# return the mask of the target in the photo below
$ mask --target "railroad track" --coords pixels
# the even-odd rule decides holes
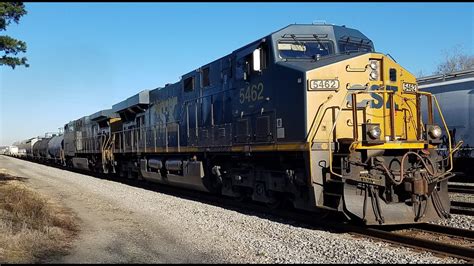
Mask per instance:
[[[473,194],[474,196],[474,186],[465,185],[453,184],[448,183],[448,192],[460,193],[467,194]]]
[[[460,214],[465,215],[474,216],[474,202],[453,201],[452,201],[451,202],[451,210],[450,212],[454,214]]]
[[[399,226],[391,227],[372,228],[354,227],[350,227],[351,232],[364,236],[368,236],[385,241],[400,245],[407,246],[412,248],[424,250],[447,256],[454,257],[466,260],[470,263],[474,263],[474,231],[455,228],[431,224],[417,224],[404,227]],[[424,238],[419,236],[424,234]]]
[[[176,196],[187,199],[199,201],[204,203],[234,210],[245,214],[254,215],[278,222],[291,224],[301,227],[330,231],[338,233],[348,233],[353,235],[372,238],[399,245],[410,247],[419,250],[423,250],[447,256],[454,257],[466,260],[470,263],[474,263],[474,231],[460,229],[430,224],[421,224],[398,226],[392,226],[370,227],[351,224],[346,221],[342,222],[343,217],[341,214],[333,212],[326,212],[321,215],[310,212],[300,211],[296,211],[292,209],[269,209],[266,205],[248,201],[237,201],[233,199],[202,192],[155,184],[142,182],[132,179],[113,177],[54,165],[50,165],[64,170],[93,176],[98,178],[110,180],[137,187],[158,192]],[[436,240],[416,237],[406,231],[422,231],[426,235],[442,235],[445,240]],[[461,243],[461,245],[456,245],[451,243]]]

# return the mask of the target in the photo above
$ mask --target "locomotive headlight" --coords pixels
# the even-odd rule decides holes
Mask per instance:
[[[381,130],[379,126],[371,126],[368,130],[368,134],[370,138],[375,139],[379,139],[381,135]]]
[[[369,65],[372,70],[377,70],[377,62],[375,61],[370,61]]]
[[[377,80],[378,76],[377,70],[376,72],[375,70],[371,72],[369,76],[371,80]]]
[[[434,125],[429,128],[429,132],[428,132],[432,138],[439,139],[441,137],[442,133],[442,132],[441,128],[437,125]]]

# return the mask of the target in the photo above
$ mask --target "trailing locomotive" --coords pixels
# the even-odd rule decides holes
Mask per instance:
[[[433,122],[433,107],[438,101],[428,93],[418,91],[415,77],[390,57],[375,51],[372,41],[357,30],[333,25],[290,25],[253,42],[225,56],[183,75],[180,81],[151,90],[145,90],[103,111],[69,122],[64,128],[63,162],[72,167],[136,178],[240,198],[246,197],[273,206],[284,200],[291,201],[296,208],[315,211],[330,210],[342,212],[352,219],[360,220],[368,224],[398,224],[430,221],[449,216],[450,204],[447,192],[447,179],[452,176],[452,152],[443,157],[436,152],[443,129],[448,134],[445,123],[438,125]],[[424,108],[428,110],[429,116],[425,124],[421,114]]]

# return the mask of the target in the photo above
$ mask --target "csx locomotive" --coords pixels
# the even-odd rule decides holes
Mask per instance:
[[[446,181],[452,176],[452,152],[443,158],[435,151],[443,131],[449,134],[444,123],[436,125],[433,121],[434,112],[442,115],[436,100],[431,94],[418,91],[415,77],[389,56],[375,52],[373,42],[357,30],[340,25],[290,25],[240,48],[227,55],[183,75],[180,81],[151,90],[144,90],[112,107],[70,122],[64,126],[64,135],[55,137],[56,149],[50,153],[34,151],[47,147],[48,138],[39,141],[31,149],[36,158],[52,159],[73,167],[190,188],[242,199],[247,198],[273,206],[288,200],[296,208],[314,211],[316,219],[320,210],[332,210],[344,213],[349,218],[371,224],[395,224],[431,221],[449,216],[450,206]]]

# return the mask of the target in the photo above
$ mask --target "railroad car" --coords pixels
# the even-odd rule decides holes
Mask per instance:
[[[397,224],[423,222],[449,217],[450,203],[447,192],[447,179],[452,176],[452,151],[449,137],[448,150],[444,157],[435,150],[440,145],[443,132],[449,136],[445,122],[436,125],[433,118],[435,112],[443,117],[435,99],[430,93],[418,91],[415,77],[388,55],[376,52],[372,41],[360,31],[343,26],[327,25],[290,25],[250,43],[220,58],[184,74],[179,81],[158,88],[142,91],[109,108],[70,122],[64,126],[64,163],[73,167],[136,178],[209,192],[240,199],[249,198],[273,207],[284,201],[291,202],[296,208],[314,211],[316,219],[321,211],[331,210],[341,212],[349,218],[369,224]],[[422,110],[428,110],[428,119],[422,120]]]
[[[22,150],[20,157],[31,158],[33,157],[33,148],[34,144],[40,139],[38,137],[34,137],[29,139],[21,141],[18,145],[19,150]]]
[[[474,171],[474,155],[473,151],[474,145],[474,115],[474,69],[470,69],[446,74],[435,75],[419,78],[418,81],[420,90],[427,91],[437,96],[439,103],[442,108],[451,136],[452,142],[464,141],[462,145],[454,155],[455,165],[454,170],[468,175]],[[442,138],[443,142],[439,148],[446,150],[448,143],[446,133]],[[440,121],[439,116],[435,116],[435,120]]]
[[[36,142],[33,146],[33,156],[41,160],[45,160],[49,158],[48,155],[48,143],[51,138],[52,137],[44,137],[46,138],[42,138]]]
[[[64,140],[64,135],[62,134],[54,134],[51,138],[47,144],[47,158],[51,161],[56,162],[60,164],[64,164],[64,157],[63,152],[64,148],[63,147],[64,143],[63,138]]]

